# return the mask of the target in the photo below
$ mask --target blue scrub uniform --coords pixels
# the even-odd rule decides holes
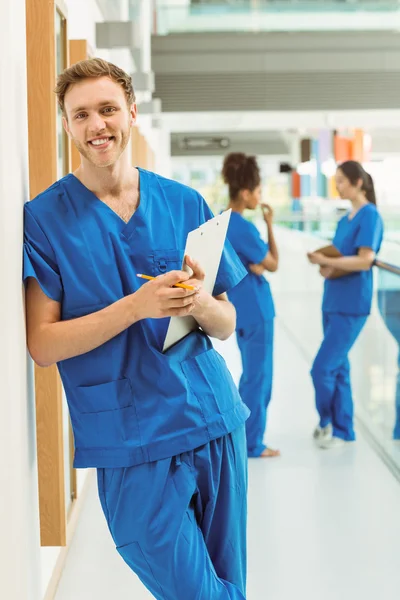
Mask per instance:
[[[75,440],[75,467],[97,467],[99,471],[100,495],[104,511],[120,553],[158,599],[166,600],[209,599],[243,599],[245,595],[246,460],[243,428],[249,412],[240,397],[223,359],[214,349],[209,338],[201,330],[195,331],[164,353],[162,349],[169,319],[145,319],[134,324],[101,346],[83,355],[61,361],[58,365],[69,407]],[[61,320],[69,320],[93,313],[136,291],[144,282],[136,277],[137,272],[155,275],[181,268],[187,234],[213,216],[198,192],[140,168],[140,205],[127,224],[70,173],[25,206],[24,278],[34,277],[48,297],[61,303]],[[219,295],[239,283],[246,273],[228,241],[225,247],[213,294]],[[203,571],[197,563],[203,560]],[[177,585],[178,570],[181,584]]]
[[[320,426],[325,427],[332,423],[333,436],[352,442],[355,438],[353,423],[353,403],[350,380],[350,367],[348,354],[365,324],[371,309],[373,286],[373,274],[371,269],[367,271],[355,272],[337,279],[325,280],[323,304],[323,321],[324,339],[312,366],[311,374],[315,389],[316,407],[320,417]],[[339,222],[332,244],[345,256],[355,256],[361,247],[371,248],[375,253],[379,251],[383,236],[383,223],[375,205],[369,204],[362,207],[351,220],[347,214]]]
[[[237,316],[237,327],[236,332],[238,345],[241,353],[243,370],[239,386],[239,394],[252,413],[246,423],[248,457],[259,457],[266,447],[263,441],[266,425],[267,409],[271,399],[273,370],[273,339],[275,311],[269,284],[264,277],[253,274],[248,268],[249,264],[258,264],[264,259],[268,251],[268,246],[262,239],[256,227],[245,219],[238,213],[232,212],[228,233],[228,238],[249,273],[239,285],[229,291],[229,298],[236,308]]]

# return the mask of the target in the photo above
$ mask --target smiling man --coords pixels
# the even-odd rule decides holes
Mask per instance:
[[[97,467],[100,502],[118,551],[158,600],[243,600],[245,596],[246,562],[246,514],[247,470],[244,422],[248,415],[225,364],[207,336],[225,339],[235,330],[235,311],[224,293],[241,281],[246,272],[229,244],[225,247],[213,295],[202,290],[204,275],[200,265],[186,256],[193,276],[181,270],[187,233],[213,216],[202,198],[192,189],[131,165],[128,149],[130,131],[137,117],[131,78],[118,67],[100,59],[91,59],[72,66],[60,75],[56,91],[66,131],[81,154],[81,163],[76,172],[61,179],[25,206],[25,234],[24,275],[26,290],[28,347],[34,360],[42,367],[57,363],[67,397],[75,439],[75,468]],[[170,316],[194,315],[200,327],[163,354],[162,350]],[[143,284],[136,273],[154,275],[157,279]],[[182,280],[190,284],[195,291],[172,287]]]

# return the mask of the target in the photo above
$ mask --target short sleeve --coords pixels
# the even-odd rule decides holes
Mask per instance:
[[[379,214],[376,210],[368,210],[363,216],[354,243],[357,250],[362,247],[370,248],[376,253],[379,249],[381,244],[383,233],[383,227],[382,220]]]
[[[251,223],[243,220],[243,224],[246,229],[242,232],[236,232],[235,238],[232,242],[236,251],[249,263],[259,264],[264,260],[268,252],[269,247],[262,238],[257,228]]]
[[[244,267],[238,256],[234,250],[228,239],[226,239],[217,276],[215,286],[213,291],[213,295],[216,296],[228,291],[237,285],[247,274],[247,272]],[[204,223],[214,217],[214,216],[204,199],[200,195],[200,224]]]
[[[30,277],[36,278],[42,290],[50,299],[61,302],[63,293],[62,284],[60,275],[54,252],[46,236],[26,205],[25,204],[24,217],[24,245],[23,268],[23,278],[24,282]]]

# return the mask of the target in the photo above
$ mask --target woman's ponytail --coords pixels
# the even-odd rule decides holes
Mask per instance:
[[[361,189],[365,189],[366,195],[366,199],[371,203],[375,205],[377,204],[376,199],[375,189],[373,180],[370,174],[366,172],[365,173],[366,177],[366,181],[365,185],[366,186]]]

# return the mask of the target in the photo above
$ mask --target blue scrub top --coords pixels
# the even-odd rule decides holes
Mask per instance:
[[[193,332],[163,354],[162,349],[169,319],[146,319],[136,323],[101,346],[83,355],[61,361],[58,365],[69,407],[75,440],[75,467],[123,467],[163,459],[190,450],[233,431],[247,419],[249,411],[242,402],[223,358],[213,349],[210,339],[200,330]],[[140,206],[127,224],[72,174],[66,176],[25,206],[24,278],[34,277],[48,297],[61,303],[61,320],[72,319],[93,313],[136,291],[144,283],[135,274],[143,273],[155,276],[182,266],[187,233],[214,216],[203,199],[195,190],[139,168],[140,184]],[[246,274],[228,241],[225,247],[213,294],[218,295],[235,286]]]
[[[373,275],[372,269],[353,273],[334,280],[325,280],[323,307],[324,312],[354,315],[368,315],[371,309],[373,290]],[[383,221],[374,204],[364,205],[351,220],[348,213],[339,221],[334,239],[332,243],[344,256],[350,256],[357,255],[360,247],[368,247],[378,254],[383,238]]]
[[[261,322],[273,319],[275,315],[274,305],[269,284],[265,277],[253,274],[249,269],[249,264],[259,264],[266,256],[268,252],[268,245],[263,241],[257,228],[240,214],[232,211],[228,232],[228,238],[248,272],[248,274],[239,285],[229,291],[229,298],[236,308],[237,314],[237,329],[254,326]]]

